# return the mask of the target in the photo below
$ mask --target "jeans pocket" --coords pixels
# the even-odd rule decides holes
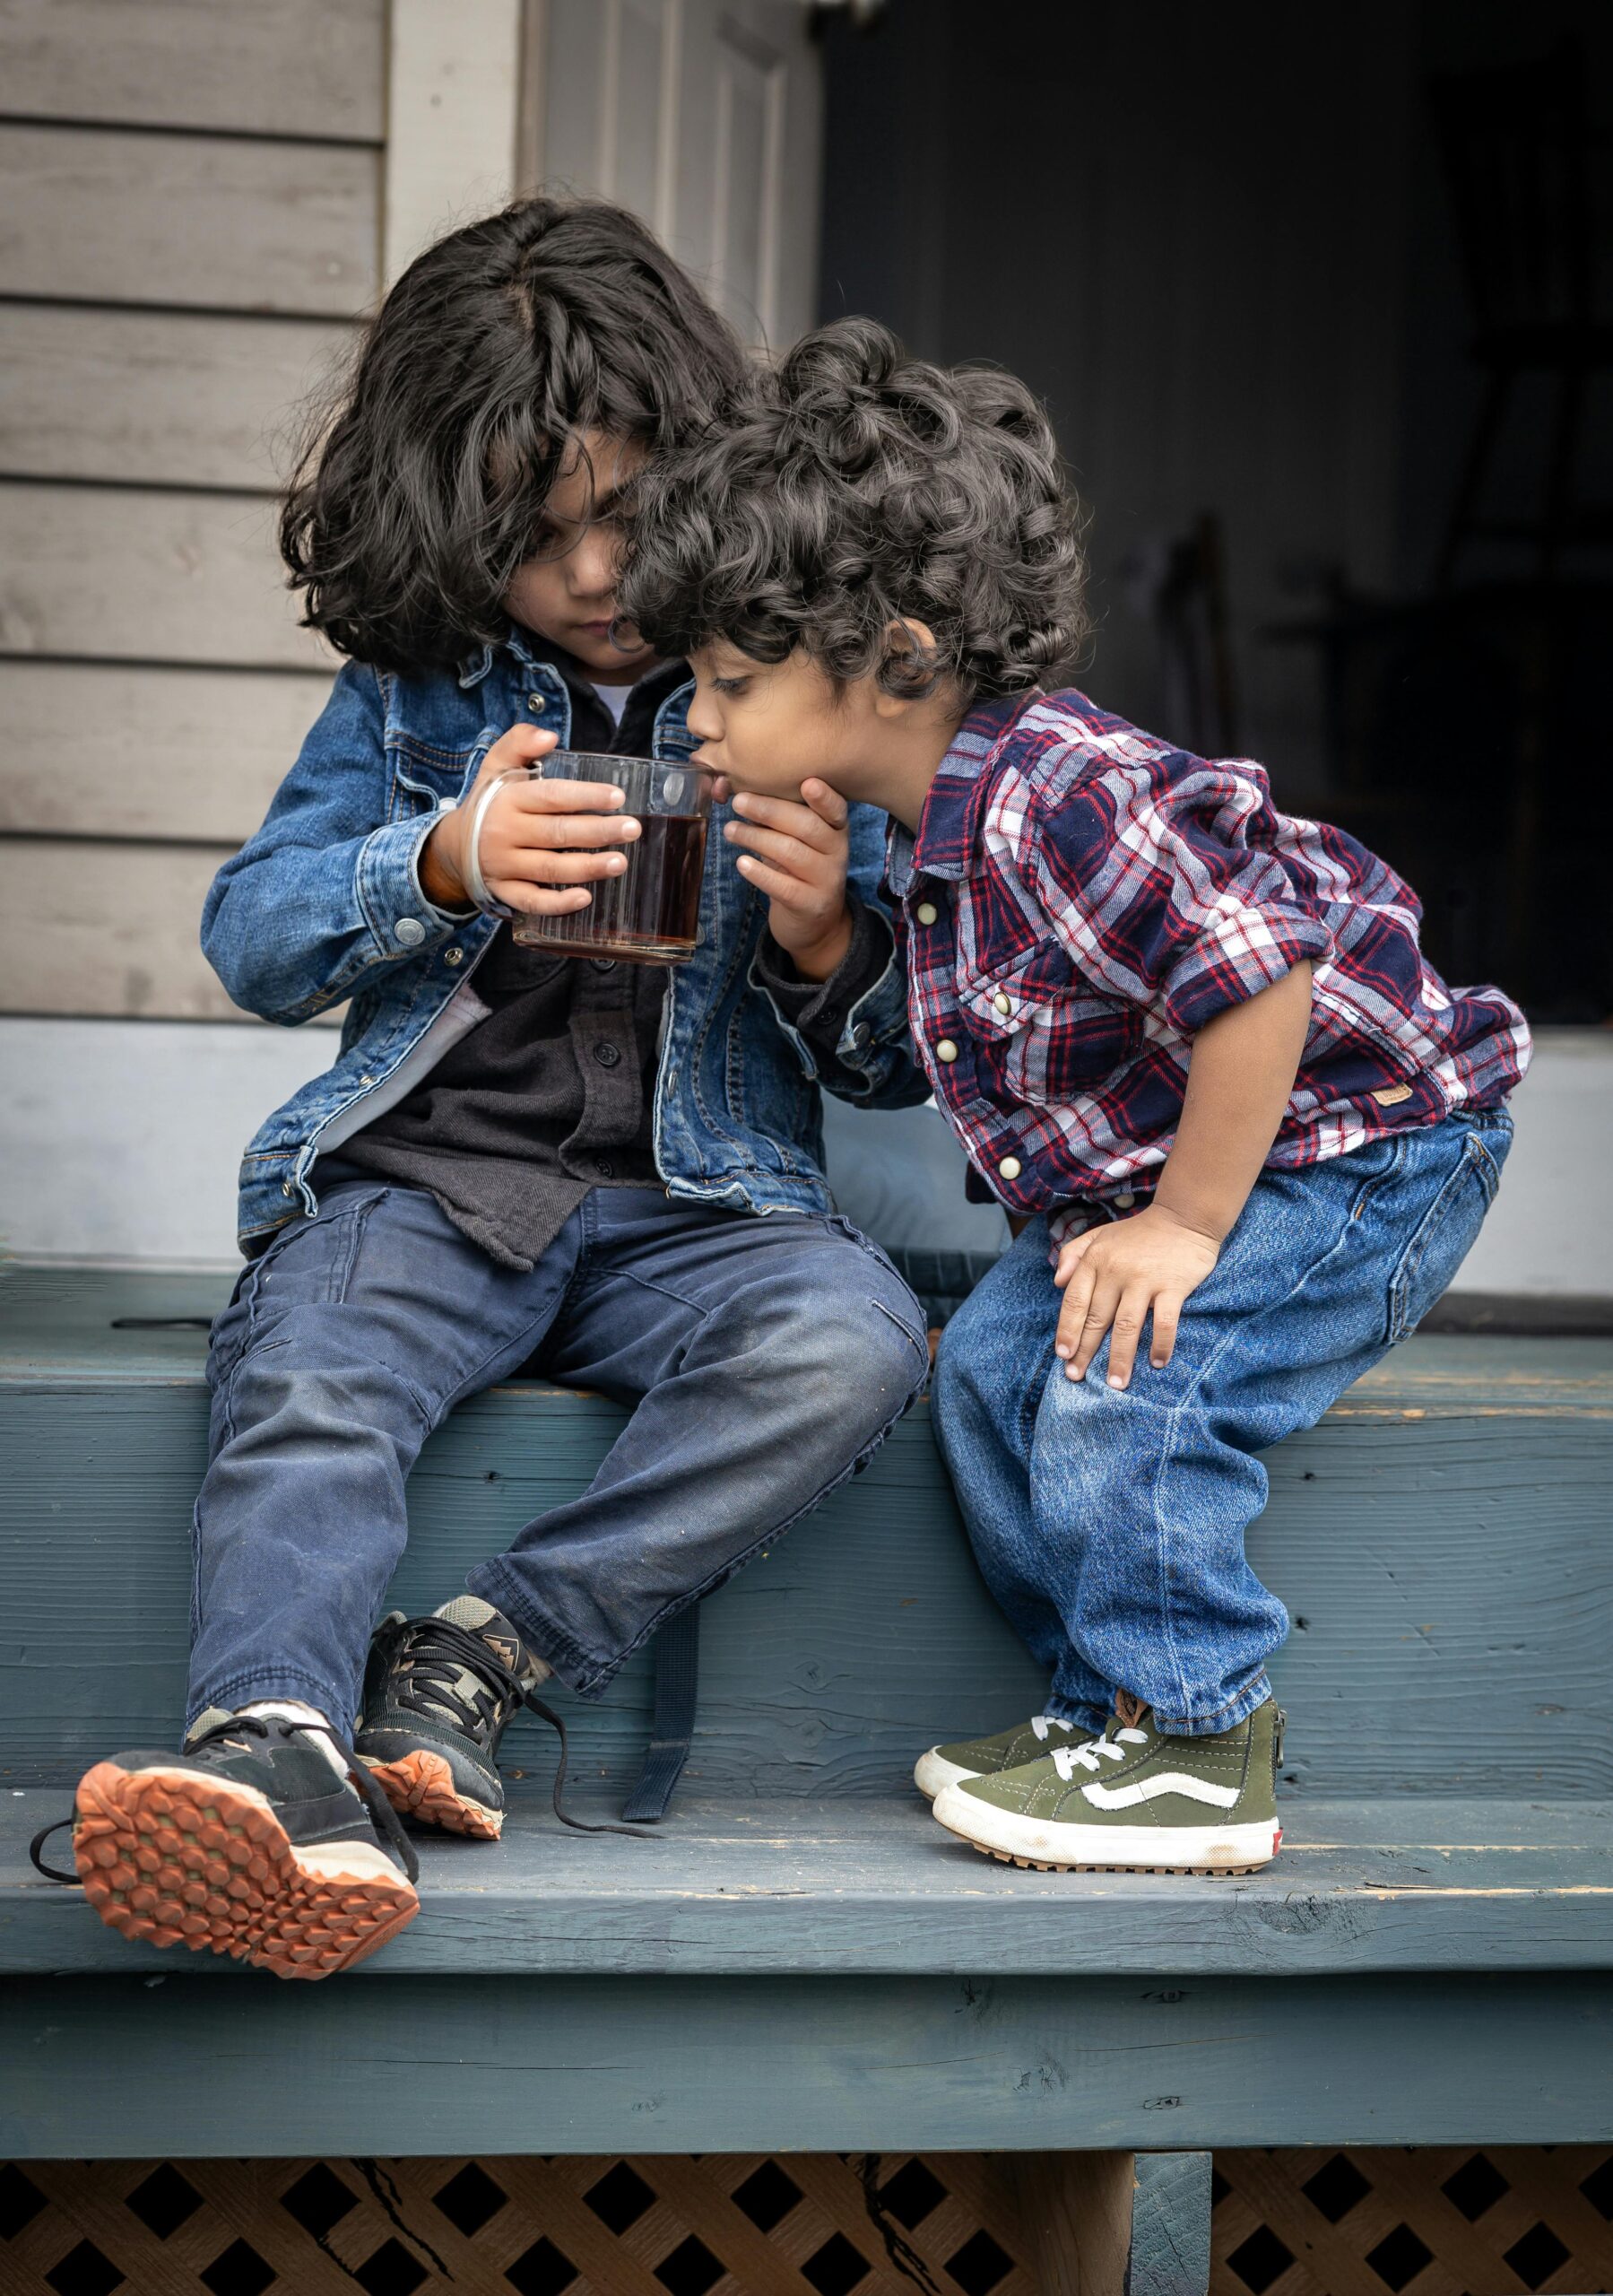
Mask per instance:
[[[298,1218],[282,1228],[241,1274],[230,1305],[214,1324],[206,1372],[213,1391],[221,1391],[248,1350],[257,1352],[267,1344],[266,1335],[283,1313],[299,1306],[338,1303],[345,1297],[369,1214],[392,1190],[386,1181],[344,1183],[326,1194],[317,1213]]]
[[[819,1216],[828,1231],[840,1234],[859,1247],[890,1279],[890,1294],[871,1293],[871,1304],[883,1312],[911,1343],[926,1374],[930,1366],[929,1340],[923,1309],[912,1289],[886,1251],[844,1215],[837,1213]]]
[[[1507,1143],[1469,1130],[1459,1161],[1422,1216],[1393,1270],[1389,1289],[1385,1337],[1391,1346],[1406,1338],[1444,1294],[1470,1251],[1495,1196]]]

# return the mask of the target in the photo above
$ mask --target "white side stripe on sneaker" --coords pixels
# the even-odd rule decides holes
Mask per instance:
[[[1236,1805],[1241,1789],[1216,1785],[1185,1773],[1166,1771],[1124,1786],[1109,1787],[1096,1781],[1081,1787],[1082,1797],[1095,1807],[1107,1810],[1134,1807],[1161,1796],[1175,1795],[1222,1809]]]

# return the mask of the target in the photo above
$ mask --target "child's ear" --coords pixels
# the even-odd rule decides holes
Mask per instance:
[[[888,662],[904,657],[919,657],[932,656],[936,647],[935,636],[928,625],[914,617],[899,617],[889,621],[884,632]],[[882,682],[876,683],[876,713],[894,718],[912,707],[912,697],[889,692]]]

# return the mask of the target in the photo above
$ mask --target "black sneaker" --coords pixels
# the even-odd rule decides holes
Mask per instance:
[[[516,1628],[492,1605],[464,1595],[427,1617],[412,1620],[396,1612],[385,1618],[372,1640],[355,1749],[394,1809],[414,1822],[483,1840],[500,1837],[506,1805],[497,1757],[501,1736],[516,1712],[525,1706],[551,1726],[559,1737],[559,1755],[553,1784],[553,1808],[562,1822],[580,1831],[637,1833],[636,1828],[584,1822],[568,1815],[563,1805],[568,1737],[562,1718],[534,1692],[550,1670],[528,1651]]]
[[[498,1839],[504,1819],[504,1796],[496,1758],[503,1732],[548,1671],[527,1652],[516,1630],[491,1605],[465,1595],[429,1616],[412,1620],[397,1612],[386,1617],[372,1640],[355,1749],[395,1811],[420,1823],[481,1839]]]
[[[184,1753],[129,1752],[95,1764],[79,1783],[72,1823],[76,1874],[102,1921],[129,1938],[226,1954],[287,1978],[319,1979],[351,1967],[395,1936],[418,1911],[418,1863],[390,1809],[334,1730],[273,1717],[223,1715],[193,1733]],[[329,1737],[348,1762],[351,1782],[343,1782],[310,1734]],[[50,1827],[33,1844],[34,1863],[53,1879],[72,1880],[46,1864],[40,1853]]]

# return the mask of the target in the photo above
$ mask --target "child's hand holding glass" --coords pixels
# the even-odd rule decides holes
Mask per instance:
[[[621,818],[623,791],[598,782],[530,781],[522,778],[490,806],[481,824],[480,859],[483,879],[490,891],[509,909],[533,915],[562,915],[589,906],[588,883],[625,871],[627,859],[619,848],[641,835],[638,821]],[[476,799],[490,782],[533,763],[556,747],[558,735],[524,724],[512,728],[490,747],[473,788],[457,808],[442,815],[421,848],[419,871],[423,891],[441,909],[461,909],[471,901],[466,839],[477,815]]]
[[[723,831],[729,842],[750,848],[736,858],[739,871],[769,898],[769,931],[804,979],[826,980],[843,961],[852,940],[852,922],[845,894],[849,856],[847,803],[823,780],[812,777],[802,784],[800,803],[744,791],[733,796],[734,816]],[[728,797],[732,786],[724,777],[718,779],[715,794],[720,801]]]

